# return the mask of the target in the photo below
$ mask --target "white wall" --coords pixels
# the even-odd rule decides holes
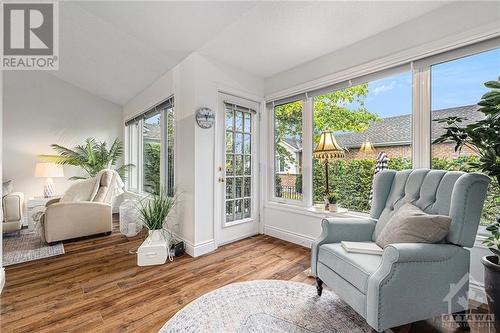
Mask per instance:
[[[72,147],[83,142],[85,138],[91,137],[111,143],[116,138],[123,140],[123,120],[121,107],[78,88],[47,73],[39,71],[8,71],[4,73],[3,126],[3,180],[13,180],[15,190],[24,193],[27,199],[34,196],[42,195],[44,180],[33,176],[38,154],[53,154],[50,144],[55,143],[65,146]],[[72,182],[67,179],[71,176],[81,174],[80,169],[73,167],[64,167],[65,178],[55,178],[56,192],[63,193]]]
[[[455,2],[413,20],[364,40],[355,43],[342,49],[318,58],[289,70],[265,79],[265,92],[267,96],[288,88],[300,85],[306,82],[319,79],[335,73],[379,59],[390,57],[394,58],[398,53],[416,54],[415,50],[440,47],[460,40],[474,38],[487,32],[500,31],[500,2],[481,2]]]
[[[193,53],[173,69],[166,73],[141,93],[126,104],[123,109],[126,120],[174,94],[176,121],[176,188],[181,194],[181,201],[177,215],[181,226],[180,235],[186,242],[188,252],[192,255],[200,255],[215,248],[214,232],[214,198],[215,174],[214,170],[215,138],[214,128],[204,130],[198,127],[195,122],[195,112],[200,106],[205,106],[215,110],[219,108],[218,103],[219,91],[230,92],[241,97],[246,97],[250,96],[259,100],[263,99],[263,80],[221,64],[197,54]]]

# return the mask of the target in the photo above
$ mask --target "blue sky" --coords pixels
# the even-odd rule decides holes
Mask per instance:
[[[484,82],[498,78],[500,74],[500,48],[490,51],[432,66],[432,101],[432,110],[436,110],[446,108],[477,103],[487,90],[484,86]],[[382,117],[387,117],[411,113],[411,72],[406,72],[369,83],[369,91],[365,104],[368,110],[376,113]]]

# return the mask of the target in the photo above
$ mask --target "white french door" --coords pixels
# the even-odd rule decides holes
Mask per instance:
[[[235,241],[258,233],[259,227],[259,218],[258,187],[259,183],[258,160],[258,135],[259,131],[258,112],[258,103],[228,95],[221,94],[219,108],[217,113],[219,156],[218,155],[217,177],[219,205],[217,241],[219,245]]]

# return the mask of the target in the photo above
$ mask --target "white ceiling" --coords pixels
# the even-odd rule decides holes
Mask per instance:
[[[391,28],[443,6],[448,2],[218,2],[134,2],[102,1],[98,2],[60,2],[60,70],[52,73],[62,79],[115,103],[122,105],[194,51],[263,78],[266,78]]]

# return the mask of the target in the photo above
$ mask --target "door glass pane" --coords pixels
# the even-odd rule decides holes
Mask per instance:
[[[432,120],[431,129],[432,169],[455,170],[468,172],[481,171],[475,164],[480,158],[478,152],[471,146],[464,146],[459,150],[455,150],[456,143],[448,139],[442,142],[433,142],[446,132],[446,127],[450,126],[444,120],[450,117],[455,117],[455,125],[462,128],[485,119],[486,115],[481,112],[478,104],[481,100],[482,96],[492,90],[484,86],[484,82],[497,80],[500,72],[500,48],[446,62],[431,66],[431,116]],[[486,200],[482,211],[481,224],[487,225],[495,221],[496,217],[500,215],[500,203],[496,202],[495,198],[500,198],[500,189],[498,183],[492,180],[488,189]],[[489,141],[484,134],[485,143]]]
[[[234,178],[227,178],[226,181],[226,199],[230,199],[234,198]]]
[[[242,154],[243,146],[243,134],[241,133],[235,133],[235,137],[234,135],[235,141],[235,153],[238,154]]]
[[[244,146],[243,153],[246,154],[250,154],[251,152],[251,135],[249,134],[244,134]]]
[[[160,188],[160,171],[161,165],[160,161],[161,149],[161,128],[160,124],[161,118],[160,112],[156,112],[152,114],[148,114],[144,119],[143,124],[143,189],[144,192],[152,193],[157,192]]]
[[[225,111],[226,153],[225,159],[226,161],[225,169],[226,183],[225,189],[226,207],[226,222],[236,221],[245,218],[251,218],[251,213],[252,175],[251,171],[252,167],[252,121],[253,118],[252,111],[236,105],[226,104]]]
[[[229,222],[234,220],[234,201],[226,201],[226,210],[225,208],[226,214],[226,221]]]
[[[247,175],[251,175],[251,156],[249,155],[245,156],[244,157],[244,174]]]
[[[247,133],[251,133],[251,115],[248,113],[244,113],[244,132]]]

